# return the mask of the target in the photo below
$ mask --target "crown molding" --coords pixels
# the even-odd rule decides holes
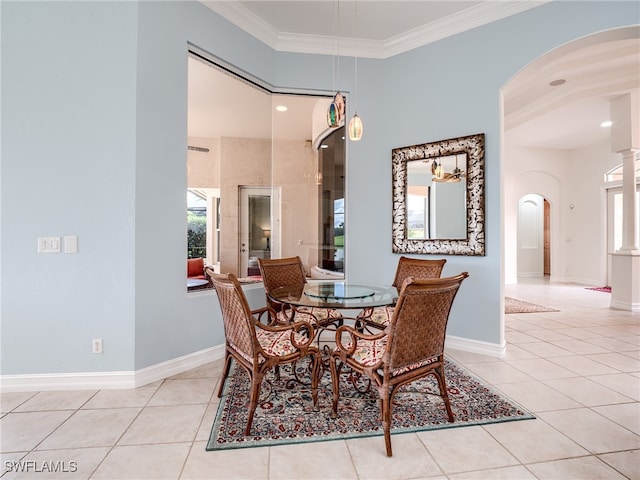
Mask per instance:
[[[201,3],[276,51],[299,53],[352,56],[381,59],[388,58],[448,37],[507,17],[542,5],[554,0],[530,0],[485,2],[444,18],[381,41],[341,37],[332,36],[298,34],[283,32],[279,32],[261,18],[238,2],[232,1],[200,0]]]

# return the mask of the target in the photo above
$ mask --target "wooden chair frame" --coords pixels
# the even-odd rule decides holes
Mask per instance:
[[[273,368],[278,374],[278,366],[285,364],[291,364],[304,357],[311,356],[312,365],[311,384],[313,403],[317,405],[318,397],[319,368],[321,361],[321,356],[317,347],[313,345],[315,331],[312,325],[305,321],[297,321],[284,325],[276,323],[276,312],[269,307],[251,310],[243,291],[235,275],[231,274],[214,274],[210,276],[217,294],[222,312],[225,334],[225,360],[217,396],[221,397],[225,382],[229,374],[232,359],[247,372],[251,383],[251,392],[248,419],[244,434],[249,436],[260,393],[262,380],[267,372]],[[289,331],[289,335],[281,335],[279,341],[288,353],[276,354],[268,352],[259,341],[260,331],[276,334]],[[269,321],[265,324],[260,321],[265,315]]]
[[[437,378],[440,395],[444,400],[449,423],[454,420],[446,386],[444,367],[444,343],[449,314],[455,297],[463,280],[469,276],[464,272],[453,277],[434,279],[415,280],[409,277],[405,279],[390,324],[384,331],[371,335],[350,326],[341,326],[336,333],[336,347],[329,359],[332,377],[333,397],[333,416],[337,415],[340,372],[342,367],[346,365],[353,371],[370,378],[377,388],[380,401],[387,456],[392,456],[390,432],[394,396],[400,387],[432,374]],[[354,353],[361,352],[366,342],[377,342],[378,351],[382,355],[375,355],[362,363],[354,358]]]

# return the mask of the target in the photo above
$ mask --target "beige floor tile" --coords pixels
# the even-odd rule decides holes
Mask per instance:
[[[552,362],[541,358],[517,360],[505,362],[525,373],[533,378],[540,380],[544,379],[567,378],[576,376],[576,373],[559,366]]]
[[[610,351],[607,349],[586,341],[577,339],[572,339],[573,340],[550,341],[551,344],[559,347],[569,351],[575,354],[585,355],[586,354],[591,354],[606,353]]]
[[[484,428],[495,438],[512,454],[522,463],[532,463],[588,455],[589,452],[541,420],[529,420],[508,422],[485,425]]]
[[[127,479],[138,480],[147,479],[154,480],[175,479],[179,477],[190,449],[192,443],[176,443],[174,444],[151,445],[117,446],[113,448],[91,478],[97,480],[123,480]]]
[[[347,445],[360,480],[369,479],[399,480],[442,475],[442,472],[418,437],[414,433],[391,435],[393,454],[391,458],[381,458],[381,455],[386,455],[384,436],[369,437],[347,440]],[[378,461],[371,461],[374,457]]]
[[[161,384],[162,380],[144,386],[132,389],[101,390],[84,405],[81,407],[85,409],[118,408],[125,407],[144,407]]]
[[[10,412],[37,394],[39,392],[6,392],[4,393],[0,393],[0,414],[6,413]]]
[[[635,372],[640,371],[640,360],[632,358],[626,355],[618,353],[608,353],[604,354],[588,355],[588,358],[616,369],[622,372]]]
[[[198,378],[196,379],[189,379],[167,380],[159,387],[149,402],[148,406],[173,405],[192,404],[205,403],[209,402],[214,392],[216,380],[212,378],[208,378],[202,379]]]
[[[600,455],[599,458],[628,478],[634,480],[640,479],[640,450],[627,451]]]
[[[519,463],[515,458],[480,426],[446,429],[424,432],[418,432],[417,434],[442,470],[447,474],[469,471],[490,469],[515,465]]]
[[[329,441],[314,443],[285,445],[270,448],[270,455],[269,480],[289,480],[294,479],[317,480],[324,480],[330,478],[345,480],[354,480],[358,478],[345,441]],[[385,451],[383,447],[376,455],[372,452],[371,462],[377,462],[387,459]]]
[[[445,348],[445,355],[460,363],[476,363],[491,362],[500,361],[496,357],[458,350],[447,348]]]
[[[573,355],[571,356],[550,358],[550,361],[576,373],[584,376],[589,375],[594,375],[618,373],[618,370],[612,368],[585,357],[578,355]]]
[[[506,348],[505,356],[503,358],[504,361],[518,360],[525,359],[539,358],[538,356],[532,353],[525,350],[514,344],[508,344]]]
[[[74,413],[71,411],[44,411],[42,412],[10,413],[0,419],[0,452],[7,452],[28,451],[33,449]]]
[[[503,362],[495,362],[491,363],[476,363],[466,364],[466,367],[479,376],[491,384],[497,384],[521,382],[532,380],[532,377],[509,365]]]
[[[581,404],[561,393],[540,382],[524,382],[520,383],[503,384],[499,386],[499,390],[509,397],[513,399],[527,409],[535,413],[544,411],[564,409],[580,407]]]
[[[58,480],[63,479],[76,480],[89,478],[110,450],[106,447],[86,448],[57,450],[33,451],[22,460],[22,465],[16,466],[15,470],[2,477],[3,480],[26,479],[36,479],[41,480],[54,479]]]
[[[513,466],[496,469],[470,472],[448,475],[448,480],[530,480],[535,480],[536,478],[525,466]]]
[[[505,336],[508,343],[511,344],[517,345],[525,343],[532,343],[539,342],[539,339],[521,331],[508,331],[510,332],[505,332]]]
[[[184,480],[267,480],[269,476],[269,447],[205,451],[206,442],[196,442],[191,449],[182,474],[180,478]]]
[[[139,408],[121,408],[119,409],[84,410],[78,410],[40,445],[37,449],[54,449],[111,446],[115,445],[118,440],[139,412]]]
[[[596,412],[637,434],[640,435],[640,403],[636,402],[632,403],[601,406],[591,408]]]
[[[90,398],[96,394],[96,390],[88,391],[80,390],[82,391],[50,391],[40,392],[35,395],[15,409],[14,411],[21,412],[52,410],[76,410],[86,403]]]
[[[144,408],[118,442],[119,445],[127,445],[157,443],[172,443],[193,441],[200,424],[207,404],[200,405],[178,405],[151,407]]]
[[[563,328],[556,331],[559,333],[575,339],[580,339],[584,340],[593,339],[604,338],[599,334],[586,329],[581,326],[575,326],[573,327]]]
[[[520,344],[519,346],[525,350],[545,358],[558,357],[572,355],[572,352],[546,342],[539,341],[537,342]]]
[[[610,420],[587,408],[579,409],[545,412],[539,414],[542,419],[592,453],[607,453],[624,450],[636,449],[640,448],[640,437]]]
[[[624,479],[625,477],[610,467],[604,462],[595,457],[585,457],[583,458],[571,459],[535,464],[527,466],[535,475],[540,480],[554,479],[561,480],[571,479],[596,480],[611,480]]]
[[[213,402],[208,404],[196,436],[196,441],[208,441],[217,412],[219,404],[218,402]]]
[[[589,376],[588,378],[593,381],[624,395],[636,401],[640,401],[640,382],[637,381],[637,378],[629,374],[624,373],[624,374],[598,375]]]
[[[543,383],[586,406],[606,405],[616,403],[626,403],[633,400],[629,397],[614,391],[585,377],[572,377],[574,378],[544,380]]]
[[[205,378],[218,378],[221,374],[221,370],[224,364],[222,360],[217,361],[208,363],[179,374],[169,377],[170,380],[180,379]]]
[[[638,351],[638,346],[627,342],[622,339],[613,338],[609,337],[599,337],[595,338],[591,338],[584,341],[604,348],[609,351],[613,352],[617,352]]]
[[[533,330],[527,331],[527,334],[540,340],[547,341],[563,341],[576,340],[571,337],[562,333],[557,330],[545,330],[537,329]]]

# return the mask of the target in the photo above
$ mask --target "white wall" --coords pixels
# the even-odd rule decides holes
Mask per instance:
[[[186,295],[184,286],[185,234],[187,45],[188,41],[277,87],[329,90],[333,82],[330,56],[276,53],[197,2],[1,2],[2,71],[1,285],[2,375],[136,371],[221,344],[224,338],[214,294]],[[633,2],[554,2],[388,59],[358,61],[359,113],[366,127],[363,141],[348,145],[346,221],[349,226],[346,241],[347,274],[350,281],[390,283],[399,257],[391,253],[391,149],[482,132],[486,134],[486,257],[448,257],[445,275],[467,270],[472,274],[461,289],[452,312],[449,334],[493,349],[502,347],[502,276],[500,87],[526,64],[559,45],[587,34],[637,21],[639,7]],[[36,254],[37,236],[75,235],[79,238],[79,254]],[[352,62],[344,59],[340,83],[347,92],[352,86]],[[104,338],[104,355],[91,354],[91,338]]]
[[[505,282],[513,283],[517,281],[518,272],[531,273],[530,264],[518,269],[517,214],[518,201],[527,194],[539,194],[551,203],[551,282],[574,282],[592,285],[602,285],[606,278],[606,267],[604,173],[620,163],[621,159],[610,151],[609,142],[599,143],[580,150],[570,151],[546,149],[521,148],[510,145],[508,135],[505,140],[504,175],[505,201],[504,205],[505,241]]]

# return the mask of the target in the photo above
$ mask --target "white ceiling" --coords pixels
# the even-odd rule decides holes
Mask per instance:
[[[385,1],[381,0],[335,1],[203,1],[203,3],[276,50],[332,54],[353,55],[384,58],[542,4],[547,1]],[[574,149],[607,140],[610,132],[599,125],[609,117],[609,100],[640,87],[640,27],[623,39],[602,35],[596,39],[580,41],[551,53],[523,70],[504,89],[505,130],[509,142],[518,145],[543,148]],[[230,128],[229,117],[251,107],[240,105],[240,99],[247,99],[255,108],[256,102],[272,102],[251,87],[243,86],[254,92],[217,97],[216,92],[228,91],[212,84],[226,79],[215,78],[211,68],[193,60],[190,65],[199,64],[190,72],[189,89],[189,136],[211,136],[212,130]],[[306,123],[295,119],[296,108],[310,109],[309,99],[298,99],[299,106],[275,118],[280,122],[288,121],[287,127],[278,129],[306,139],[310,136],[301,132],[311,129]],[[262,115],[243,115],[243,130],[248,137],[249,125],[271,125],[272,108],[266,106]],[[555,79],[565,79],[566,83],[555,88],[548,84]],[[214,104],[217,109],[215,115],[209,110]],[[262,133],[268,138],[271,131]]]

